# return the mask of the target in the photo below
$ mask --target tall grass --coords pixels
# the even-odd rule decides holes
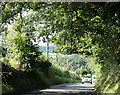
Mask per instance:
[[[120,94],[120,71],[119,72],[120,68],[120,67],[116,65],[113,65],[113,69],[112,67],[111,69],[108,73],[106,70],[107,74],[101,76],[101,79],[100,77],[96,84],[96,92],[103,93],[119,93],[118,95]]]
[[[77,80],[73,77],[70,75],[72,74],[70,74],[66,76],[66,72],[65,72],[61,70],[55,66],[53,65],[49,68],[48,73],[48,75],[47,75],[41,71],[39,70],[41,69],[37,69],[27,72],[29,71],[23,71],[13,67],[10,64],[8,60],[6,63],[5,59],[4,61],[2,61],[3,68],[3,72],[12,72],[12,74],[11,75],[7,74],[3,74],[2,76],[3,78],[3,82],[2,87],[3,85],[3,91],[1,92],[6,93],[19,93],[19,92],[21,93],[28,92],[32,90],[41,89],[43,89],[56,84],[68,83],[81,82],[81,80]]]

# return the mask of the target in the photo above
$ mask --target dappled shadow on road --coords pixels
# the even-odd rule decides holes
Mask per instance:
[[[91,92],[87,92],[73,93],[67,93],[53,92],[45,93],[47,92],[42,92],[40,93],[13,93],[1,94],[4,95],[120,95],[120,94],[114,93],[97,93]]]
[[[94,92],[94,85],[90,84],[86,84],[77,83],[73,84],[66,84],[56,85],[52,86],[47,89],[39,90],[32,91],[31,95],[34,95],[32,94],[37,95],[35,94],[40,95],[96,95]],[[30,95],[29,93],[28,95]]]
[[[17,94],[22,95],[100,95],[95,93],[94,92],[94,85],[92,84],[86,84],[77,83],[73,84],[67,84],[55,85],[50,87],[46,89],[40,90],[40,89],[32,91],[26,92],[27,93],[22,93],[20,94],[21,93],[10,94],[13,95],[19,95]],[[10,95],[9,93],[8,95]]]
[[[120,94],[112,93],[97,93],[91,92],[87,92],[73,93],[66,93],[52,92],[48,93],[44,92],[46,93],[39,93],[35,94],[37,93],[27,94],[19,94],[22,95],[120,95]],[[18,94],[13,94],[16,95]]]
[[[45,92],[38,94],[39,93],[35,94],[36,93],[28,94],[21,94],[24,95],[98,95],[92,92],[86,92],[74,93],[66,93],[54,92],[50,92],[48,93]]]
[[[46,94],[48,93],[43,93],[39,95],[93,95],[95,94],[91,92],[85,93],[86,92],[74,93],[57,93],[59,92],[55,93],[57,92],[52,93],[54,92],[50,93]]]

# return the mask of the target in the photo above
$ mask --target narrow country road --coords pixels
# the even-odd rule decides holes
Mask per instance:
[[[92,84],[86,83],[84,84],[80,83],[76,83],[74,84],[64,84],[52,86],[46,89],[42,90],[36,90],[29,93],[31,94],[28,94],[28,95],[32,94],[30,95],[37,95],[35,94],[40,95],[94,95],[94,85]]]

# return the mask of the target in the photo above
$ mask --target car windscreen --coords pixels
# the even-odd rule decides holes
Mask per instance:
[[[91,78],[91,76],[84,76],[84,78]]]

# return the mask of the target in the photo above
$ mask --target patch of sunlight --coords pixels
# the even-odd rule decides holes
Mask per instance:
[[[119,83],[115,83],[117,84],[112,88],[109,90],[109,93],[114,93],[119,87]]]
[[[82,87],[86,87],[85,86],[89,88],[87,89],[94,89],[94,84],[92,84],[86,83],[81,85],[81,83],[77,83],[77,84],[72,85],[74,84],[68,85],[66,86],[69,87],[80,87],[78,86]]]
[[[104,93],[115,93],[118,88],[119,90],[120,81],[116,83],[115,86],[109,89],[108,86],[109,88],[110,84],[107,85],[103,92]]]
[[[16,70],[19,66],[18,60],[17,62],[15,59],[14,59],[10,59],[10,61],[9,61],[11,66],[15,68]]]
[[[109,75],[103,84],[104,86],[106,84],[110,77]]]
[[[107,85],[104,90],[103,93],[107,93],[108,92],[108,88],[110,85],[109,83],[108,85],[106,84]]]
[[[72,89],[74,90],[70,89],[44,89],[46,90],[41,90],[39,91],[46,92],[62,92],[67,93],[71,92],[69,93],[74,92],[72,93],[79,92],[94,92],[91,90],[82,90]]]

